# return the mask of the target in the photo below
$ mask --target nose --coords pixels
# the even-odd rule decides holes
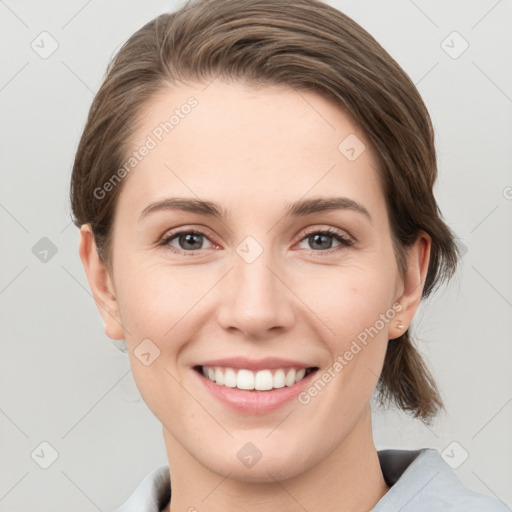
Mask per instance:
[[[222,281],[222,285],[219,291],[221,296],[217,310],[217,320],[222,327],[229,331],[240,331],[247,338],[253,340],[262,340],[274,337],[279,332],[288,330],[293,324],[296,318],[294,304],[295,297],[287,284],[287,274],[271,255],[271,251],[264,251],[253,261],[242,257],[235,253],[233,259],[233,268]]]

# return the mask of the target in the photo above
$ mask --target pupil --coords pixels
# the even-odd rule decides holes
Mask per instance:
[[[202,235],[200,235],[192,233],[190,233],[183,236],[182,235],[182,239],[185,239],[185,244],[187,244],[191,243],[193,247],[188,247],[186,248],[196,249],[200,248],[201,243],[197,241],[196,241],[196,245],[194,248],[194,237],[196,237],[196,240]]]
[[[316,234],[312,236],[313,240],[313,243],[317,243],[317,242],[321,244],[322,243],[317,241],[320,239],[331,238],[327,235],[323,234]],[[322,247],[328,249],[330,248],[332,244],[332,239],[330,244],[328,244],[328,247]]]

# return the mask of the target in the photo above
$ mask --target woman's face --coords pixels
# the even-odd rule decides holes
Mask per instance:
[[[371,437],[369,402],[382,368],[388,339],[400,336],[408,326],[418,303],[429,247],[425,238],[411,252],[412,277],[409,283],[400,278],[394,254],[383,192],[378,178],[377,163],[365,136],[338,107],[316,94],[283,87],[253,88],[239,84],[215,82],[169,89],[153,99],[142,115],[129,155],[138,160],[126,177],[117,205],[113,235],[112,276],[105,278],[115,300],[94,290],[106,309],[100,308],[110,337],[126,340],[132,371],[143,399],[162,424],[168,452],[178,460],[187,457],[204,468],[245,481],[269,481],[291,477],[344,450],[348,453]],[[210,375],[221,374],[228,385],[215,384],[198,371],[198,365],[228,367],[234,370],[210,370]],[[171,207],[171,198],[209,205],[183,208]],[[250,387],[253,380],[260,387],[275,385],[277,389],[241,390],[233,386]],[[301,375],[300,368],[318,368],[293,385]],[[337,202],[337,208],[323,209],[320,200]],[[210,215],[214,203],[220,216]]]

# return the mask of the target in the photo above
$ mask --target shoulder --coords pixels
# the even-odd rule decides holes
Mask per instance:
[[[379,458],[384,476],[390,488],[371,512],[388,512],[399,510],[403,512],[428,512],[434,511],[459,512],[501,512],[512,511],[512,506],[506,504],[497,498],[471,490],[464,486],[452,469],[437,450],[430,448],[425,448],[417,450],[382,450],[378,452]]]
[[[139,484],[127,500],[116,512],[160,512],[162,508],[166,506],[170,498],[170,477],[168,465],[161,465],[150,472]]]

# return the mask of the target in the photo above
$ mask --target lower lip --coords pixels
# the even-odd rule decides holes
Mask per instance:
[[[205,377],[197,371],[193,369],[193,371],[212,395],[220,401],[235,410],[241,412],[257,414],[263,414],[275,411],[294,399],[307,387],[318,370],[311,372],[300,381],[291,386],[287,386],[266,391],[248,390],[242,390],[217,384]]]

